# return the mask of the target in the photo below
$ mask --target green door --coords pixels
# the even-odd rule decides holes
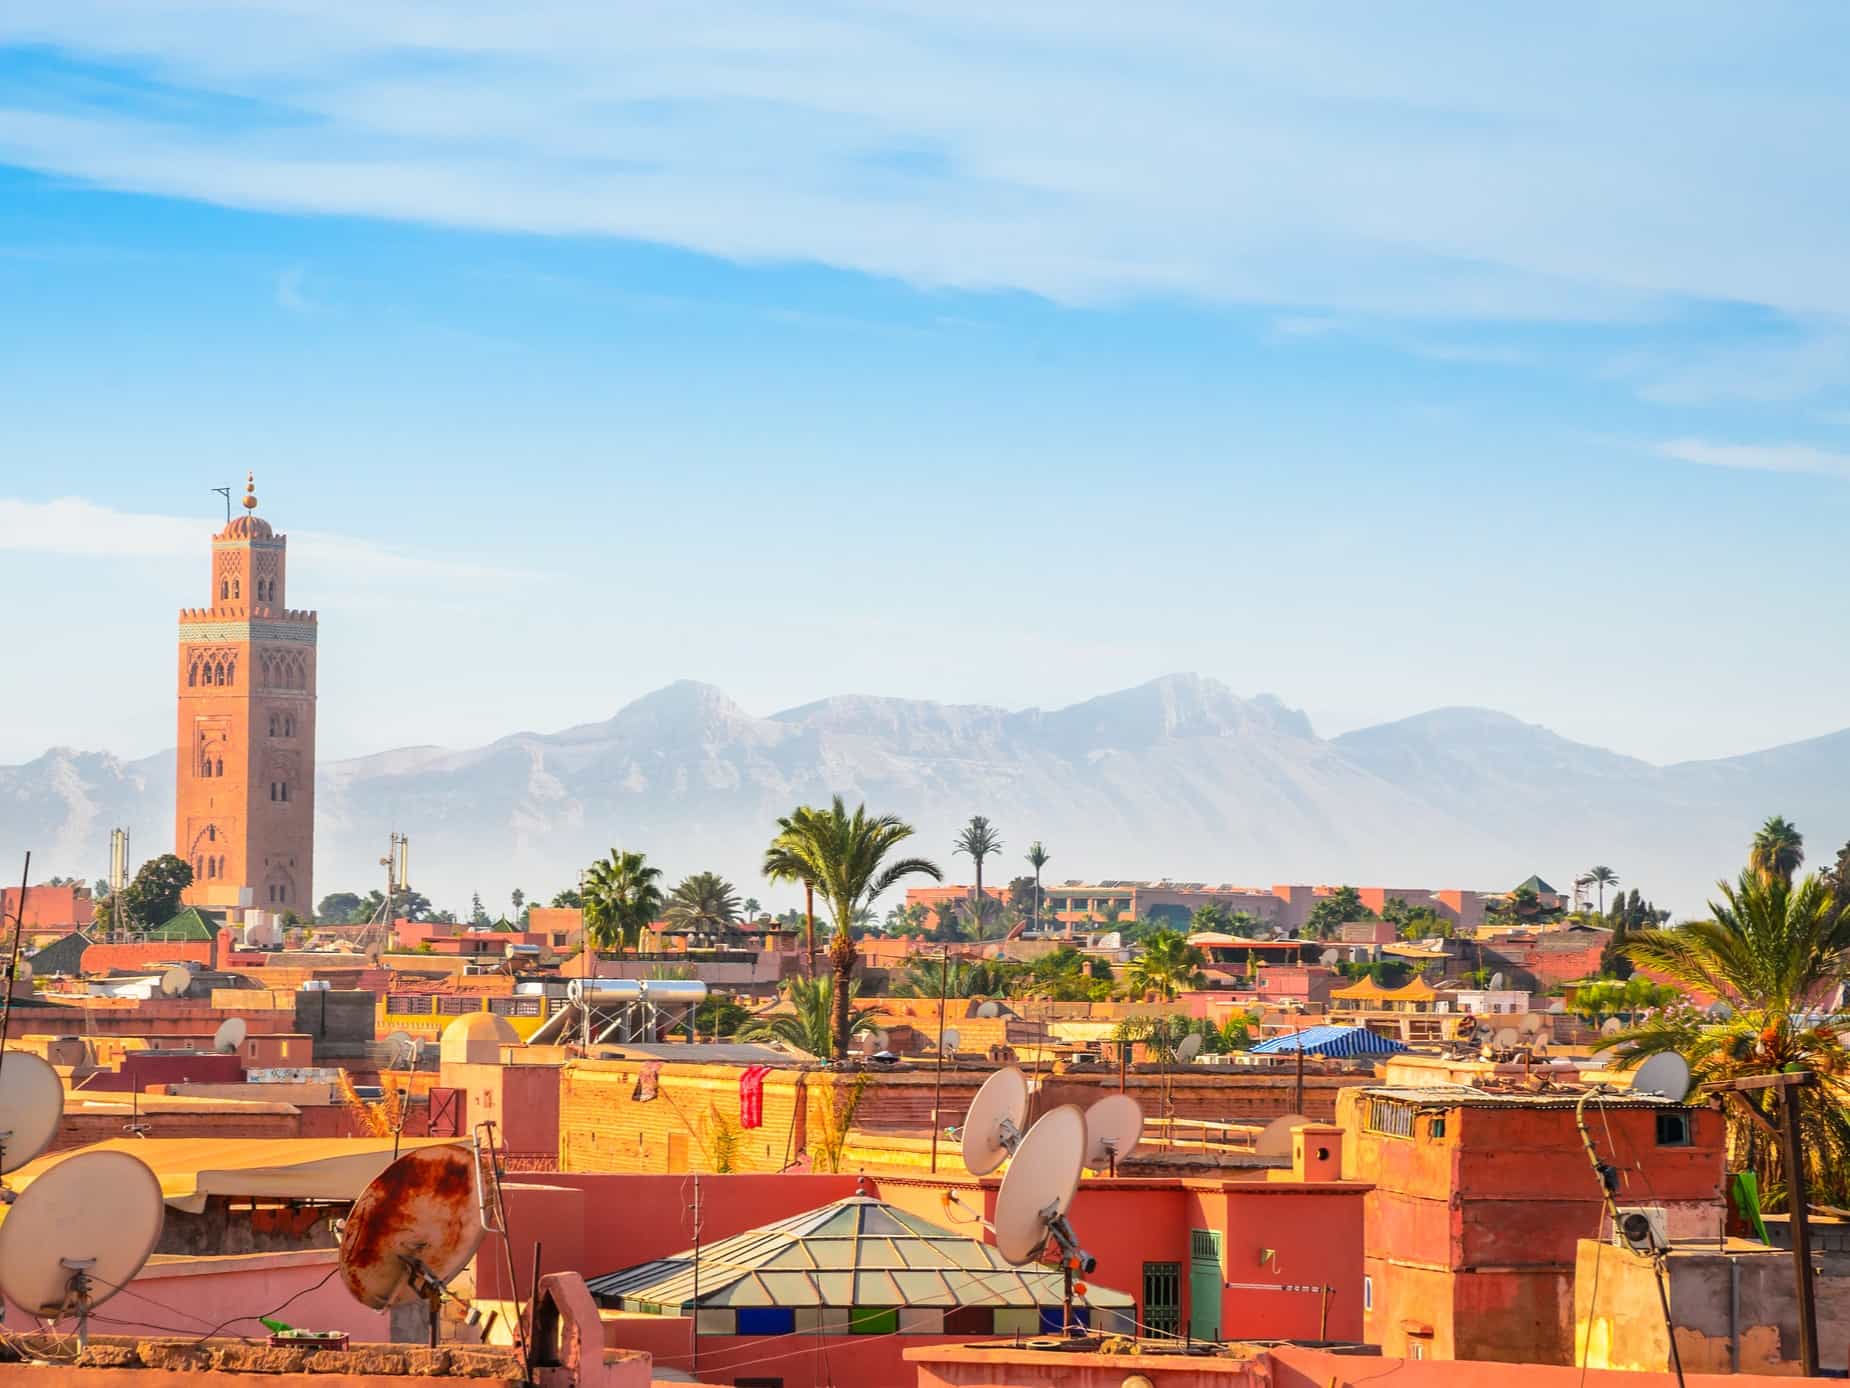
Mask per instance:
[[[1189,1337],[1197,1340],[1218,1341],[1221,1333],[1221,1312],[1224,1277],[1222,1266],[1222,1236],[1218,1231],[1191,1229],[1190,1238]]]

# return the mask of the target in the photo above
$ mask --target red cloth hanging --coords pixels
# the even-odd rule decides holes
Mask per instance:
[[[741,1073],[739,1082],[740,1098],[740,1126],[744,1129],[761,1128],[763,1121],[763,1085],[771,1067],[763,1065],[751,1065]]]

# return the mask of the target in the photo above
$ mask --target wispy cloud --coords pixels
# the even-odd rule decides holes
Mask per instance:
[[[310,298],[306,290],[307,270],[301,266],[293,266],[284,270],[278,275],[275,288],[275,296],[278,306],[290,313],[304,315],[319,313],[323,307],[320,303]]]
[[[198,558],[210,537],[210,528],[196,519],[120,511],[73,496],[42,502],[0,497],[0,550],[94,559],[164,560]],[[476,580],[523,580],[542,576],[532,571],[438,558],[353,537],[309,531],[291,534],[291,569],[332,576],[403,577]]]
[[[1824,191],[1850,183],[1850,153],[1838,138],[1847,104],[1835,63],[1850,17],[1830,9],[1708,19],[1652,4],[1612,8],[1584,26],[1543,25],[1510,8],[1443,4],[1415,16],[1372,6],[1347,10],[1341,34],[1291,8],[1182,3],[1002,9],[968,0],[900,0],[859,10],[725,0],[701,7],[538,0],[515,15],[481,7],[313,6],[294,0],[172,0],[125,8],[108,0],[13,0],[0,15],[0,37],[58,55],[9,85],[0,118],[0,160],[115,187],[255,208],[662,242],[743,261],[811,261],[928,285],[1022,289],[1073,302],[1149,294],[1450,318],[1588,319],[1635,315],[1667,296],[1699,296],[1807,310],[1850,309],[1850,281],[1840,274],[1841,216]],[[1738,78],[1723,88],[1702,78],[1721,62]]]
[[[1706,466],[1786,473],[1810,474],[1850,480],[1850,454],[1797,444],[1732,444],[1692,438],[1662,441],[1653,450],[1661,456],[1679,461]]]

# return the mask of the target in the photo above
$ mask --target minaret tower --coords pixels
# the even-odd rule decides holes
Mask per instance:
[[[257,516],[254,475],[248,478],[241,512],[212,541],[211,604],[179,612],[176,854],[194,866],[194,881],[185,900],[207,907],[249,907],[309,917],[312,907],[317,614],[286,607],[286,538]]]

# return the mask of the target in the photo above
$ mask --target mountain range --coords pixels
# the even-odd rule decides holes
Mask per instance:
[[[1006,849],[985,871],[992,882],[1027,870],[1020,855],[1035,838],[1053,854],[1045,880],[1152,877],[1255,884],[1292,881],[1504,889],[1535,871],[1561,888],[1590,863],[1611,864],[1625,885],[1681,912],[1699,910],[1717,877],[1737,871],[1754,826],[1780,812],[1809,832],[1813,860],[1826,864],[1850,832],[1850,731],[1736,757],[1659,766],[1580,743],[1490,709],[1448,708],[1324,739],[1305,715],[1266,695],[1245,699],[1212,679],[1183,673],[1055,710],[1020,710],[860,696],[835,697],[763,717],[747,713],[716,687],[684,680],[635,700],[607,720],[546,734],[518,732],[474,750],[412,746],[321,766],[318,785],[316,894],[373,887],[389,830],[411,835],[413,884],[443,906],[465,912],[474,891],[497,913],[515,886],[540,899],[576,881],[577,868],[615,845],[642,849],[670,878],[710,867],[771,902],[755,868],[776,815],[836,793],[908,819],[951,881],[968,880],[968,862],[950,853],[954,830],[976,812],[997,823]],[[0,768],[0,847],[33,849],[36,880],[52,873],[100,876],[111,826],[130,825],[138,859],[166,849],[172,826],[173,753],[126,762],[104,753],[54,749],[27,764]]]

